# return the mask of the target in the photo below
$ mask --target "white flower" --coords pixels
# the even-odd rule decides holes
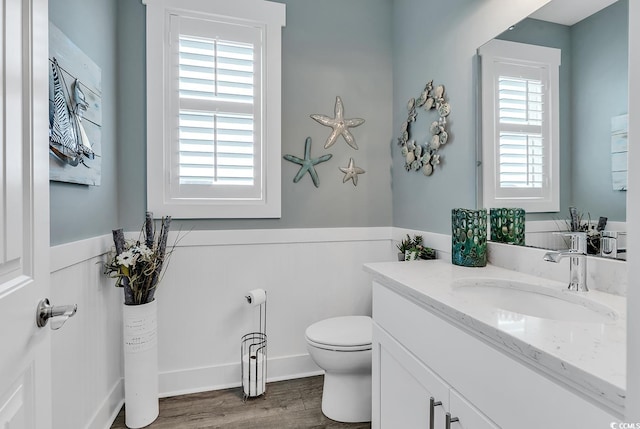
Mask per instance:
[[[133,252],[130,250],[123,252],[119,255],[116,258],[116,263],[120,265],[125,267],[129,267],[135,264],[135,258]]]
[[[153,255],[153,250],[149,248],[146,244],[142,243],[137,249],[138,253],[144,258],[148,258]]]

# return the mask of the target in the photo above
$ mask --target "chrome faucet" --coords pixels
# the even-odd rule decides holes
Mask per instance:
[[[544,261],[557,263],[565,257],[570,257],[570,281],[568,289],[572,291],[588,292],[587,281],[586,264],[587,262],[586,257],[587,253],[586,250],[587,244],[585,232],[569,232],[560,234],[570,237],[571,243],[569,251],[560,252],[549,252],[544,255]]]

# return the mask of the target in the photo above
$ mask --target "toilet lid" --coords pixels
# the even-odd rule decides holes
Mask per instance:
[[[306,329],[306,338],[314,343],[330,346],[350,347],[371,345],[372,341],[372,321],[370,317],[366,316],[347,316],[326,319],[313,324]]]

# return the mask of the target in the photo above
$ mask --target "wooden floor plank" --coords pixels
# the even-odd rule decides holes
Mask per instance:
[[[231,429],[370,429],[370,423],[345,424],[333,421],[325,417],[321,411],[321,403],[323,376],[312,377],[268,383],[266,397],[253,398],[243,403],[241,388],[236,388],[192,394],[160,399],[160,414],[157,420],[147,428],[153,429],[212,429],[216,428]],[[125,429],[124,418],[125,407],[123,407],[110,429]]]

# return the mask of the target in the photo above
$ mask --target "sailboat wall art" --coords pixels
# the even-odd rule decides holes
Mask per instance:
[[[49,23],[49,146],[50,180],[95,186],[99,186],[101,181],[101,168],[102,152],[101,148],[102,98],[101,69],[64,34],[53,24]]]

